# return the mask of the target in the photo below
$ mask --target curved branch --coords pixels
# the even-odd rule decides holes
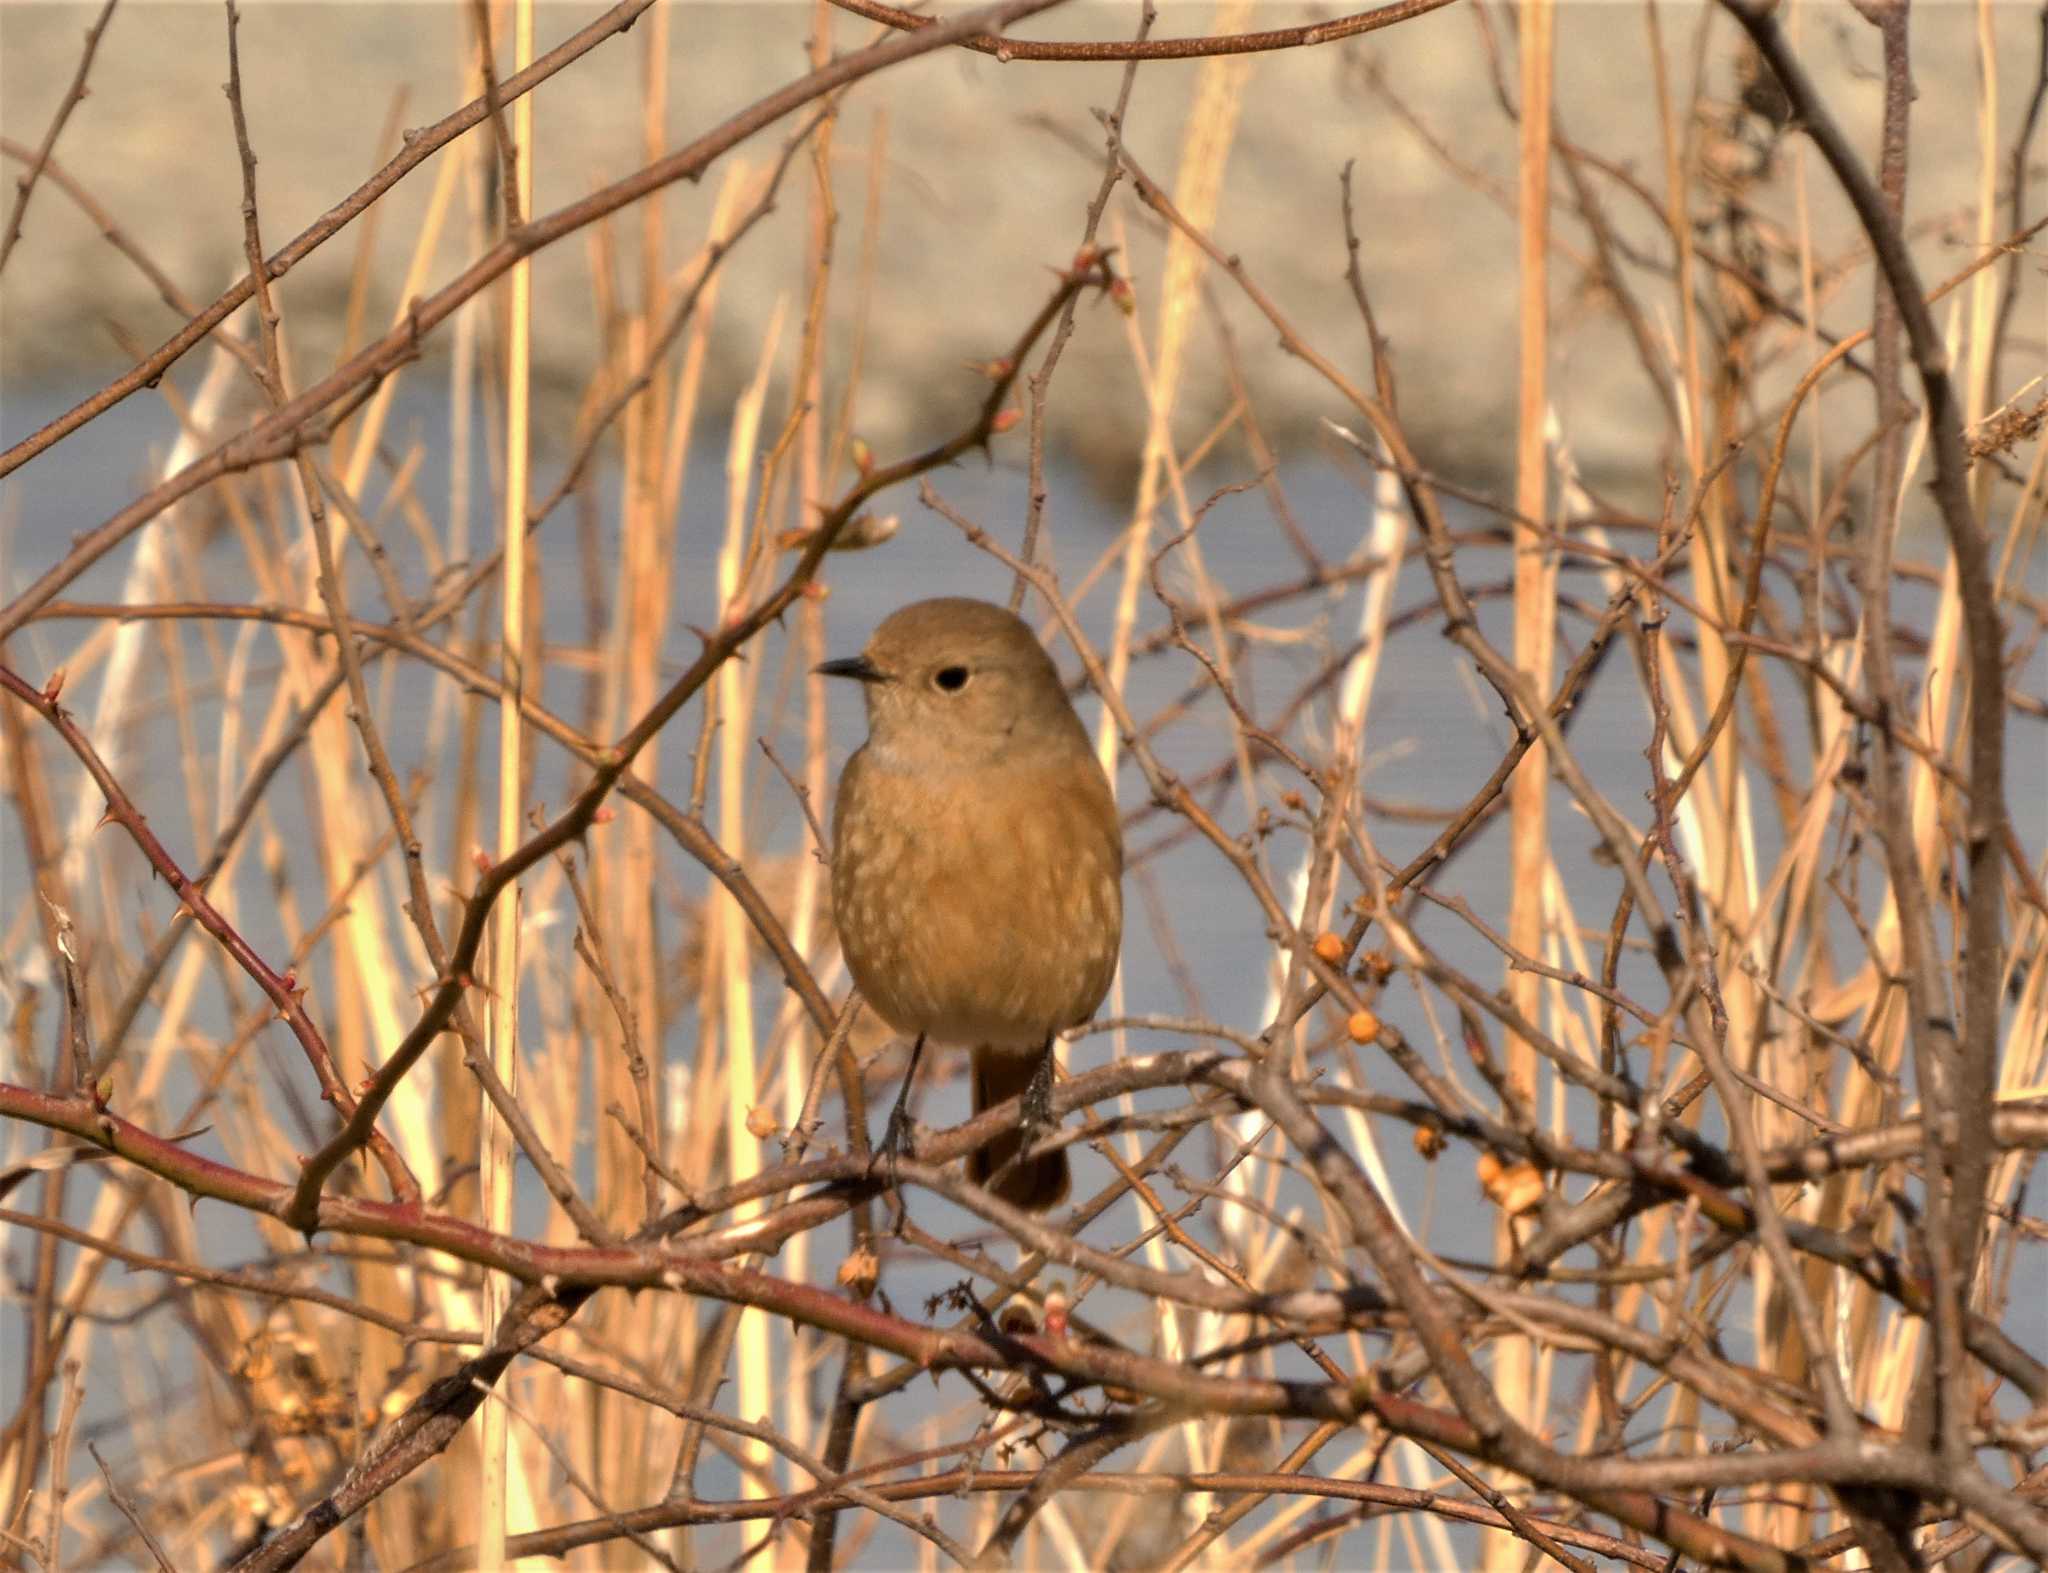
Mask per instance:
[[[1001,62],[1113,62],[1187,59],[1312,47],[1397,25],[1451,4],[1453,0],[1394,0],[1390,3],[1328,22],[1249,33],[1186,38],[1109,41],[1048,41],[1000,38],[982,32],[957,41],[961,47],[992,56]],[[873,0],[831,0],[839,8],[907,32],[916,32],[938,25],[936,19]]]

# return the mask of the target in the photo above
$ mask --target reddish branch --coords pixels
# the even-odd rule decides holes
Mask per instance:
[[[177,896],[182,910],[216,941],[265,994],[302,1049],[318,1080],[322,1098],[347,1118],[359,1107],[337,1071],[330,1048],[305,1006],[305,992],[293,974],[275,972],[185,873],[154,833],[135,804],[58,699],[62,674],[47,688],[39,691],[6,666],[0,666],[0,689],[36,712],[60,737],[84,766],[107,803],[106,817],[123,828],[153,868]],[[417,1203],[421,1190],[403,1160],[380,1134],[370,1146],[398,1196],[409,1203]]]
[[[1398,0],[1384,5],[1327,22],[1243,34],[1125,41],[1051,41],[1001,38],[982,32],[957,41],[964,48],[990,55],[1003,62],[1098,62],[1174,60],[1311,47],[1357,36],[1402,23],[1449,5],[1453,0]],[[909,32],[940,25],[935,18],[872,0],[831,0],[834,5],[868,19]]]

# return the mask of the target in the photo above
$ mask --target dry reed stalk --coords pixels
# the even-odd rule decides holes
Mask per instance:
[[[678,554],[680,472],[669,482],[686,410],[667,385],[653,345],[672,293],[665,262],[666,203],[657,198],[639,212],[638,246],[624,252],[633,305],[622,313],[612,380],[621,384],[645,367],[644,379],[625,407],[620,428],[619,546],[598,702],[602,731],[614,734],[647,708],[659,691],[660,658],[673,617],[671,565]],[[669,998],[663,987],[654,827],[637,814],[618,827],[612,856],[595,856],[592,873],[625,1003],[653,1050],[651,1071],[658,1088],[684,1068],[670,1065],[666,1051]],[[591,1394],[588,1439],[593,1473],[613,1496],[634,1501],[656,1486],[660,1470],[653,1437],[667,1431],[656,1414]],[[658,157],[668,121],[670,7],[657,3],[639,40],[639,143],[643,158]],[[596,1136],[598,1204],[615,1217],[645,1194],[646,1161],[621,1129],[605,1120]],[[673,1307],[643,1302],[598,1308],[605,1336],[627,1347],[647,1347],[671,1331]],[[593,1108],[634,1107],[638,1093],[625,1059],[611,1055],[594,1067]],[[658,783],[660,760],[654,755],[644,765],[650,784]],[[736,174],[728,170],[719,215]],[[645,1136],[662,1141],[666,1119]]]
[[[84,782],[74,813],[73,830],[59,840],[52,809],[55,794],[39,779],[17,796],[44,827],[38,838],[65,849],[54,873],[63,907],[85,917],[77,897],[61,892],[81,890],[86,848],[101,809],[93,806],[90,784]],[[218,961],[195,947],[187,951],[160,1030],[133,1075],[138,1097],[153,1100],[176,1061],[175,1034],[201,982],[201,974]],[[96,717],[116,737],[125,732],[147,632],[139,623],[109,628]],[[106,1265],[104,1258],[89,1254],[75,1259],[61,1289],[57,1285],[58,1258],[53,1242],[37,1256],[33,1297],[56,1318],[80,1317],[89,1307]],[[169,566],[163,551],[175,522],[169,519],[145,538],[123,585],[123,599],[143,600],[168,588]],[[24,1504],[34,1479],[39,1458],[25,1446],[0,1469],[0,1503]],[[135,1199],[104,1188],[94,1200],[91,1227],[97,1235],[122,1228],[136,1207]],[[224,396],[234,368],[224,353],[213,360],[194,413],[210,415]],[[47,1177],[40,1200],[46,1217],[62,1213],[67,1189],[61,1172]],[[112,863],[103,863],[100,910],[111,915],[116,909]],[[36,1385],[33,1370],[24,1373],[23,1403]],[[44,1382],[57,1370],[54,1360],[45,1362]],[[180,452],[174,448],[165,463],[176,463]],[[36,756],[20,748],[20,759],[30,761]],[[39,1427],[31,1435],[41,1443]]]
[[[761,1170],[761,1138],[750,1129],[749,1118],[763,1100],[756,1050],[749,927],[744,913],[727,893],[713,895],[710,926],[716,967],[707,971],[707,987],[716,978],[727,1177],[742,1183]],[[745,573],[765,544],[748,526],[761,418],[776,357],[785,302],[777,301],[751,381],[734,408],[726,469],[727,499],[726,526],[717,561],[717,592],[721,618],[728,618],[751,597]],[[719,840],[732,856],[745,860],[747,844],[746,773],[752,751],[753,711],[759,688],[754,673],[739,663],[728,663],[719,671],[717,755]],[[742,1313],[735,1347],[738,1403],[743,1417],[765,1415],[774,1407],[769,1324],[759,1313]],[[756,1497],[771,1495],[769,1479],[750,1471],[743,1478],[743,1492]],[[771,1468],[771,1453],[755,1442],[742,1451],[757,1469]],[[745,1206],[734,1215],[742,1224],[759,1214],[758,1206]]]
[[[334,954],[337,1059],[348,1082],[375,1059],[369,1045],[395,1042],[401,1035],[405,993],[391,936],[396,911],[374,895],[374,883],[360,890],[341,920],[345,942]],[[355,738],[340,706],[322,706],[309,731],[308,772],[326,834],[313,842],[330,891],[357,884],[361,870],[373,863],[384,808],[364,792]],[[277,598],[314,609],[324,602],[314,574],[295,581],[280,543],[296,533],[303,567],[343,548],[338,522],[272,490],[265,495],[260,517],[252,517],[230,491],[229,509],[257,580],[267,580]],[[384,1396],[403,1357],[398,1342],[376,1329],[358,1326],[331,1353],[354,1367],[361,1406],[371,1408]],[[308,703],[325,678],[315,640],[288,632],[280,641],[288,675],[283,689],[296,704]],[[405,1089],[391,1107],[400,1146],[416,1155],[434,1151],[426,1106],[418,1089]],[[410,1298],[404,1274],[365,1268],[360,1292],[386,1309],[403,1308]],[[245,1136],[247,1154],[276,1151],[280,1143],[259,1125]],[[270,836],[272,865],[282,869],[285,855]],[[281,1245],[290,1234],[276,1231],[271,1237]]]
[[[448,381],[449,437],[449,488],[445,555],[449,562],[468,560],[472,512],[470,501],[475,425],[473,414],[478,385],[478,349],[483,319],[480,307],[473,303],[454,317]],[[482,702],[445,684],[438,685],[427,731],[427,759],[436,760],[446,757],[450,725],[457,729],[445,845],[451,862],[443,877],[454,890],[467,886],[458,870],[473,866],[460,850],[482,844],[474,829],[477,798],[475,776]],[[436,1067],[435,1096],[441,1115],[439,1130],[447,1152],[477,1151],[475,1105],[469,1096],[467,1074],[444,1058]],[[448,162],[459,171],[454,179],[467,196],[465,243],[474,251],[486,244],[477,143],[453,153]],[[482,73],[475,50],[463,52],[460,68],[463,90],[473,97],[481,90]],[[481,636],[472,647],[482,649]]]
[[[1555,16],[1552,0],[1534,0],[1518,10],[1519,114],[1518,262],[1519,310],[1518,390],[1515,462],[1514,623],[1512,660],[1545,693],[1552,687],[1556,568],[1547,532],[1549,465],[1546,444],[1548,403],[1551,109]],[[1509,782],[1509,943],[1527,955],[1544,948],[1544,898],[1549,860],[1549,772],[1545,747],[1534,743]],[[1501,1341],[1494,1360],[1496,1387],[1508,1411],[1524,1424],[1538,1423],[1544,1407],[1535,1347],[1523,1338],[1509,1336]],[[1510,1037],[1505,1065],[1509,1083],[1527,1104],[1536,1096],[1538,1055],[1533,1045]],[[1482,1539],[1484,1566],[1492,1573],[1519,1565],[1524,1550],[1512,1536],[1493,1534]],[[1528,973],[1510,973],[1507,986],[1515,1008],[1533,1021],[1541,1010],[1541,981]],[[1496,1248],[1513,1249],[1512,1225],[1504,1215],[1496,1230]]]
[[[1924,1322],[1890,1315],[1862,1285],[1848,1289],[1850,1341],[1879,1331],[1878,1355],[1863,1371],[1870,1404],[1891,1424],[1906,1426],[1915,1377],[1927,1357]],[[1967,707],[1982,700],[1959,680],[1963,609],[1955,557],[1951,555],[1945,568],[1933,628],[1920,721],[1928,738],[1940,749],[1967,731]],[[1995,400],[1990,381],[1994,357],[1995,283],[1988,271],[1979,273],[1951,316],[1948,347],[1953,358],[1960,352],[1965,425],[1975,426]],[[1905,767],[1914,857],[1926,882],[1939,880],[1951,853],[1943,821],[1961,817],[1963,809],[1926,760],[1917,758]],[[1976,14],[1980,70],[1978,109],[1978,230],[1980,250],[1989,250],[1995,234],[1998,167],[1996,73],[1990,54],[1989,11],[1980,4]],[[1909,964],[1901,954],[1906,942],[1898,903],[1910,896],[1893,888],[1877,927],[1877,954],[1897,968]],[[1926,440],[1922,421],[1899,475],[1900,496],[1888,514],[1895,524],[1905,517],[1905,502]],[[1880,1064],[1904,1065],[1907,1037],[1902,1013],[1895,1012]],[[1991,475],[1981,466],[1971,474],[1970,503],[1980,522],[1988,509]],[[2011,1056],[2001,1071],[2010,1071],[2023,1056]]]
[[[357,237],[355,265],[351,268],[349,292],[342,314],[341,353],[348,354],[360,346],[364,322],[367,317],[377,234],[384,216],[380,208],[373,207],[365,216],[362,228]],[[387,162],[397,153],[408,94],[402,86],[393,92],[376,140],[378,165]]]
[[[790,390],[791,419],[796,429],[794,481],[782,519],[792,537],[809,529],[813,510],[826,495],[825,365],[829,291],[833,278],[838,222],[831,172],[840,113],[834,102],[820,122],[811,149],[812,180],[806,189],[807,228],[804,261],[807,301],[798,372]],[[806,805],[823,805],[829,794],[826,683],[815,668],[827,658],[821,602],[812,597],[801,604],[795,649],[800,662],[804,741],[802,791]],[[780,1415],[782,1432],[800,1448],[816,1448],[818,1425],[811,1411],[810,1373],[832,1351],[802,1330],[790,1327]],[[769,1042],[779,1047],[771,1077],[780,1079],[782,1128],[795,1133],[802,1120],[808,1082],[801,1002],[792,991],[778,1011]],[[818,948],[821,906],[827,899],[824,864],[807,854],[808,838],[799,834],[788,927],[791,946],[809,960]],[[833,48],[832,10],[825,0],[814,0],[808,54],[814,70],[828,62]],[[808,1277],[814,1265],[808,1238],[792,1242],[789,1270],[799,1278]],[[769,1083],[763,1086],[762,1107],[770,1107]],[[771,523],[764,515],[761,525],[766,541]],[[825,1062],[822,1043],[816,1059]],[[857,1228],[851,1246],[860,1244]]]
[[[873,297],[889,126],[886,110],[874,110],[868,139],[860,259],[855,281],[850,342],[845,353],[844,383],[840,391],[831,444],[823,462],[821,474],[828,477],[840,473],[855,432],[852,423],[855,395],[861,383]]]
[[[499,676],[512,702],[499,706],[496,857],[509,858],[524,842],[525,735],[520,703],[529,690],[529,596],[525,523],[529,501],[532,293],[530,260],[522,260],[510,272],[507,297],[505,471],[501,540],[502,577]],[[479,1431],[481,1466],[477,1537],[480,1564],[493,1569],[504,1566],[506,1538],[535,1524],[534,1507],[502,1405],[486,1404]],[[499,1081],[515,1094],[518,1087],[521,893],[516,886],[496,908],[488,957],[487,1054]],[[512,1137],[494,1106],[485,1098],[479,1111],[482,1216],[486,1227],[502,1233],[512,1227],[514,1174]],[[532,209],[534,141],[533,98],[525,94],[515,103],[505,155],[513,183],[504,194],[508,226],[517,226]],[[515,72],[527,69],[533,57],[533,0],[513,0],[512,21]],[[507,1280],[486,1274],[480,1310],[486,1328],[501,1324],[512,1297]],[[487,11],[481,11],[480,48],[488,65],[491,43]]]
[[[676,513],[664,508],[663,468],[673,447],[667,419],[671,399],[663,379],[656,374],[627,405],[621,428],[620,536],[606,676],[605,732],[616,733],[645,709],[659,691],[658,667],[670,620],[671,563],[676,555]],[[609,905],[609,933],[628,1001],[657,1047],[666,1041],[654,906],[655,863],[652,827],[638,815],[620,828],[624,843],[617,860],[604,859],[599,880]],[[634,303],[623,319],[622,366],[635,369],[647,363],[670,287],[663,266],[663,204],[656,200],[641,211],[637,253],[628,252]],[[656,4],[640,46],[640,139],[644,157],[657,156],[665,130],[668,83],[669,7]],[[615,1131],[607,1130],[600,1143],[599,1198],[609,1210],[640,1193],[643,1166],[638,1152]],[[599,1073],[597,1100],[602,1106],[631,1096],[619,1063],[611,1060]],[[637,1307],[606,1318],[614,1322],[643,1320],[651,1311]],[[642,1451],[623,1436],[619,1467]]]
[[[398,295],[397,321],[424,289],[464,160],[451,156],[438,171]],[[364,498],[398,379],[388,379],[352,424],[354,439],[337,480],[350,498]],[[404,1088],[392,1107],[401,1146],[417,1169],[428,1170],[450,1126],[447,1118],[436,1118],[421,1083]],[[329,1345],[329,1355],[337,1364],[354,1366],[359,1373],[358,1400],[365,1411],[381,1402],[398,1352],[382,1336],[360,1331],[351,1336],[357,1347]],[[390,1311],[401,1312],[410,1307],[413,1290],[405,1274],[365,1274],[364,1294]],[[366,243],[359,250],[352,295],[366,300],[371,253]],[[446,1314],[468,1317],[471,1309],[444,1284],[433,1286]],[[380,900],[357,903],[366,914],[402,912],[405,898],[393,892]],[[403,1034],[395,1013],[377,1027],[376,1042],[387,1045]],[[457,1069],[463,1093],[449,1098],[453,1085],[443,1087],[443,1107],[470,1103],[468,1077]],[[357,773],[351,768],[334,783],[337,795],[348,790]],[[405,944],[409,936],[405,926],[394,921],[395,944]],[[406,1539],[405,1531],[392,1524],[385,1529]]]
[[[1146,447],[1140,461],[1138,492],[1124,539],[1125,553],[1108,668],[1112,684],[1120,688],[1130,668],[1129,642],[1162,481],[1160,463],[1171,446],[1171,420],[1204,262],[1198,250],[1177,234],[1169,237],[1159,296],[1158,346],[1149,383]],[[1204,63],[1181,139],[1177,200],[1197,226],[1207,228],[1214,221],[1242,97],[1245,63],[1227,55]],[[1098,729],[1098,753],[1113,781],[1117,773],[1117,741],[1106,717]],[[1247,12],[1246,0],[1223,0],[1216,15],[1233,22]]]
[[[447,216],[464,169],[464,159],[450,156],[439,167],[397,297],[400,303],[393,318],[394,325],[402,321],[409,304],[425,290]],[[362,497],[398,384],[395,378],[384,381],[353,425],[355,439],[341,473],[345,487],[352,496]],[[366,250],[359,265],[367,272],[369,256]],[[451,548],[459,552],[461,543],[452,540]]]
[[[1134,358],[1138,361],[1148,409],[1147,436],[1138,474],[1138,491],[1123,539],[1123,559],[1108,661],[1108,682],[1120,692],[1129,672],[1132,631],[1151,547],[1154,516],[1172,464],[1172,422],[1205,263],[1198,250],[1176,235],[1169,237],[1158,297],[1157,350],[1147,367],[1135,314],[1129,319]],[[1247,75],[1246,61],[1220,56],[1203,63],[1182,134],[1177,178],[1178,198],[1200,225],[1212,223],[1217,212]],[[1113,783],[1118,778],[1118,740],[1111,716],[1105,708],[1097,730],[1097,753]],[[1162,1306],[1158,1330],[1170,1358],[1181,1355],[1186,1335],[1177,1318]],[[1245,0],[1222,0],[1214,14],[1218,32],[1236,31],[1249,8]],[[1189,1425],[1181,1431],[1190,1468],[1202,1468],[1205,1448],[1200,1427]],[[1122,1014],[1123,984],[1120,972],[1105,1008]],[[1164,1247],[1156,1240],[1146,1247],[1155,1265],[1165,1265]],[[1206,1515],[1206,1504],[1197,1494],[1186,1509],[1198,1519]],[[1214,654],[1227,658],[1219,637]],[[1193,523],[1184,516],[1184,531]]]
[[[1816,390],[1807,423],[1807,492],[1805,507],[1809,528],[1807,540],[1808,582],[1803,608],[1806,625],[1817,632],[1823,627],[1822,598],[1827,539],[1824,527],[1825,466],[1830,444],[1825,390]],[[1811,150],[1802,138],[1791,149],[1800,304],[1805,325],[1801,338],[1800,356],[1809,366],[1821,357],[1819,295],[1813,228],[1813,194],[1811,188]],[[1787,11],[1788,32],[1796,44],[1803,44],[1805,26],[1811,7],[1809,0],[1793,0]]]
[[[145,629],[132,622],[109,630],[112,647],[98,693],[92,725],[96,735],[112,740],[118,737],[121,712],[129,705],[144,645]],[[207,373],[192,400],[189,428],[165,456],[161,472],[172,473],[205,445],[201,431],[215,421],[239,371],[232,356],[219,349],[208,361]],[[139,601],[160,594],[168,579],[163,557],[178,521],[173,514],[143,534],[125,580],[121,599]],[[85,846],[102,809],[86,792],[79,796],[66,837],[65,883],[78,889],[86,865]]]

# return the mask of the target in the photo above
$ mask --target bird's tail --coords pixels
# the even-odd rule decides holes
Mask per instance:
[[[968,1175],[975,1183],[989,1185],[995,1194],[1020,1209],[1037,1212],[1047,1211],[1064,1199],[1070,1188],[1069,1162],[1064,1149],[1016,1163],[1027,1135],[1034,1140],[1043,1132],[1013,1129],[998,1135],[968,1157]],[[1053,1052],[1049,1043],[1041,1050],[982,1045],[973,1049],[973,1107],[976,1114],[1007,1099],[1026,1095],[1038,1070],[1041,1056]]]

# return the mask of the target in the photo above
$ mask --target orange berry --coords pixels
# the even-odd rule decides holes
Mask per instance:
[[[1511,1217],[1520,1216],[1539,1207],[1545,1190],[1543,1175],[1533,1164],[1523,1161],[1510,1166],[1499,1178],[1498,1186],[1492,1193],[1497,1204]]]

